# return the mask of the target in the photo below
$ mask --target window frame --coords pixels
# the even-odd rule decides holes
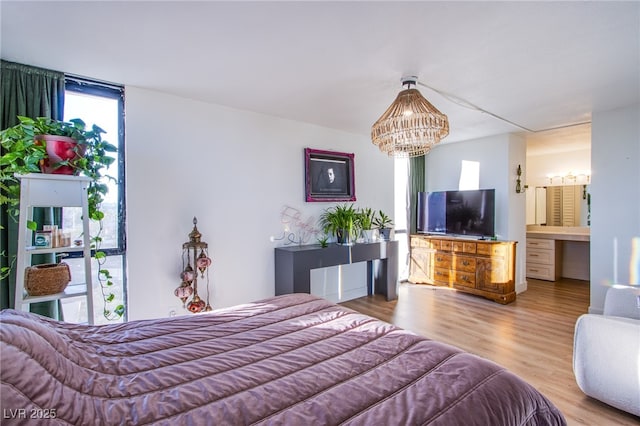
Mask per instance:
[[[118,224],[117,247],[102,247],[101,250],[108,256],[126,255],[126,208],[125,185],[125,158],[124,99],[124,87],[83,78],[70,76],[65,76],[65,91],[68,91],[117,100],[118,110],[118,127],[117,144],[110,138],[110,142],[118,147],[118,174],[117,178],[118,194]],[[69,257],[77,257],[82,255],[79,253],[69,253]]]

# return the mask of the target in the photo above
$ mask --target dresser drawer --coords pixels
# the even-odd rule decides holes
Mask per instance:
[[[463,246],[463,252],[467,253],[471,253],[475,254],[476,252],[476,243],[464,243]]]
[[[441,250],[446,251],[452,251],[452,241],[448,240],[442,240],[441,243]]]
[[[476,243],[465,242],[459,241],[454,241],[452,244],[452,251],[454,252],[475,253],[476,253]]]
[[[554,265],[555,258],[555,254],[553,250],[533,249],[527,249],[526,260],[527,264],[529,263],[542,264],[550,266]]]
[[[475,286],[475,272],[457,271],[452,271],[451,281],[456,285],[460,285],[462,286],[474,288]]]
[[[453,269],[460,271],[463,271],[475,273],[476,267],[476,259],[471,257],[461,256],[455,256],[453,263]]]
[[[538,279],[554,281],[554,270],[553,266],[532,264],[527,264],[526,269],[526,276],[529,278],[536,278]]]
[[[526,245],[527,249],[548,249],[553,250],[555,247],[555,240],[545,239],[527,238]]]
[[[439,282],[443,284],[449,285],[449,277],[450,277],[448,269],[440,268],[435,267],[434,270],[433,277],[434,281]]]
[[[412,248],[413,247],[420,248],[435,249],[439,249],[440,247],[440,242],[437,240],[430,240],[419,237],[411,237],[410,243]]]
[[[434,263],[435,267],[441,268],[448,269],[451,267],[451,255],[447,254],[443,254],[439,252],[436,252],[434,256]]]
[[[485,243],[478,243],[477,246],[477,254],[486,255],[490,255],[491,251],[491,244]]]
[[[503,245],[499,244],[483,243],[477,243],[476,252],[481,255],[492,256],[506,256],[507,252],[507,248]]]
[[[419,237],[411,237],[410,242],[411,247],[428,247],[431,245],[430,241],[423,239]]]

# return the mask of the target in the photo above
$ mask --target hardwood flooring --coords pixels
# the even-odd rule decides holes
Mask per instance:
[[[588,310],[589,300],[589,282],[565,279],[554,283],[529,279],[527,291],[518,295],[516,301],[505,306],[473,295],[460,293],[447,288],[424,285],[400,284],[398,301],[386,301],[382,295],[369,296],[344,302],[342,305],[409,330],[429,338],[450,344],[501,364],[530,383],[551,400],[564,414],[569,425],[592,425],[597,426],[620,425],[640,425],[640,418],[616,409],[584,395],[577,386],[572,368],[574,326],[577,318]]]

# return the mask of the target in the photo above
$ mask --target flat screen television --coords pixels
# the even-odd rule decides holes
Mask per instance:
[[[440,191],[438,192],[419,192],[417,200],[417,209],[418,213],[417,224],[417,231],[427,233],[440,233],[445,234],[447,230],[446,225],[446,191]]]
[[[495,235],[495,189],[482,189],[479,190],[423,192],[418,194],[418,216],[417,231],[423,233],[435,233],[477,237],[491,237]]]

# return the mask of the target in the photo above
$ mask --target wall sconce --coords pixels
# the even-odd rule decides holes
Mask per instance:
[[[189,236],[189,241],[183,244],[183,252],[182,256],[183,266],[183,271],[180,275],[182,282],[180,286],[174,290],[174,294],[182,300],[183,306],[192,313],[207,312],[212,310],[209,300],[209,276],[208,272],[212,262],[211,258],[208,255],[208,243],[201,241],[201,234],[197,228],[197,220],[194,216],[193,222],[194,226]],[[203,280],[206,273],[207,295],[207,301],[202,300],[198,294],[198,274]],[[187,304],[190,297],[191,299]]]
[[[515,192],[518,193],[519,193],[523,192],[521,183],[522,169],[520,163],[517,168],[517,175]]]

